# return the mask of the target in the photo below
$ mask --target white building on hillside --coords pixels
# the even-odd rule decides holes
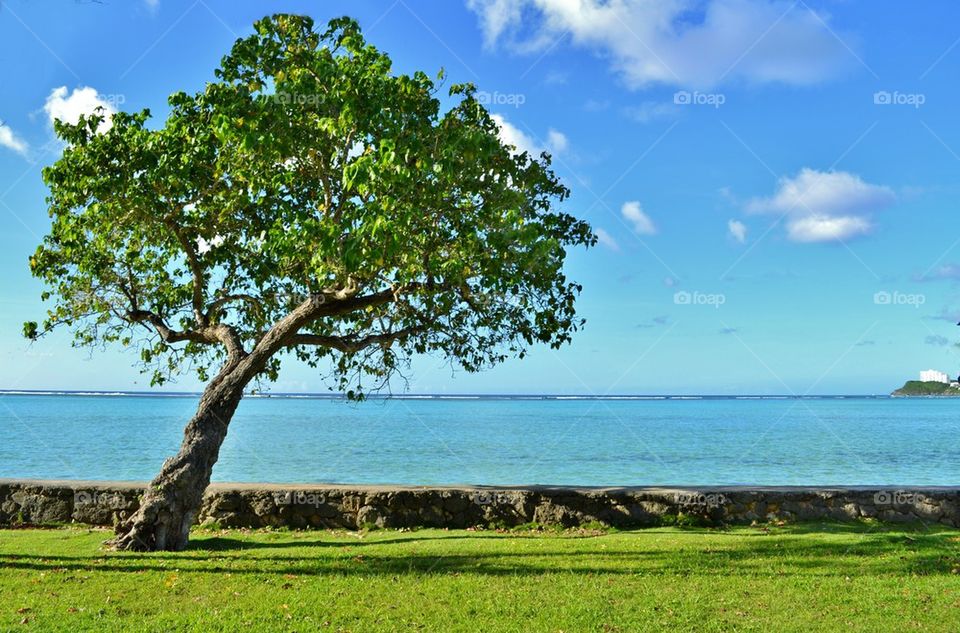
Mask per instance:
[[[950,379],[946,373],[936,370],[931,369],[920,372],[920,381],[930,382],[949,383]]]

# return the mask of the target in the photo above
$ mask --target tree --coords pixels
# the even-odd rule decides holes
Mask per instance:
[[[328,367],[331,385],[355,399],[385,386],[413,354],[436,353],[471,373],[524,352],[534,343],[562,346],[582,324],[573,307],[580,287],[562,274],[566,247],[596,243],[589,225],[553,208],[570,193],[551,172],[549,155],[520,154],[499,140],[497,124],[477,100],[472,85],[452,85],[447,110],[442,110],[435,83],[423,73],[393,75],[389,57],[364,41],[357,24],[348,18],[334,19],[321,34],[308,16],[278,15],[256,22],[254,35],[237,41],[203,92],[172,94],[168,119],[158,130],[147,127],[150,112],[90,115],[74,125],[57,122],[55,131],[67,143],[61,159],[44,170],[52,228],[30,261],[32,273],[47,284],[42,298],[54,301],[43,324],[25,323],[25,334],[33,339],[62,325],[73,330],[76,345],[120,344],[137,350],[155,385],[191,368],[208,382],[176,456],[165,461],[143,497],[139,510],[119,526],[112,545],[123,550],[178,550],[184,548],[232,416],[250,382],[276,379],[282,359],[294,355],[312,366]]]

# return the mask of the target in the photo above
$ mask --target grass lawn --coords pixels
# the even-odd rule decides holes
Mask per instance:
[[[196,531],[190,549],[181,553],[135,554],[106,552],[100,547],[109,532],[76,528],[0,530],[0,631],[188,630],[371,631],[389,630],[462,631],[802,631],[960,631],[960,532],[938,527],[892,528],[866,524],[803,524],[777,527],[728,529],[663,528],[626,532],[445,531],[437,530],[368,532]]]

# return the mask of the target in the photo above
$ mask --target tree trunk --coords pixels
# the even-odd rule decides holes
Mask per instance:
[[[183,442],[177,455],[165,461],[160,472],[153,480],[144,494],[138,510],[129,518],[117,527],[116,536],[109,544],[117,550],[150,551],[181,551],[188,544],[189,532],[199,510],[230,421],[242,397],[244,388],[248,381],[233,373],[228,365],[205,389],[197,410],[185,429]]]

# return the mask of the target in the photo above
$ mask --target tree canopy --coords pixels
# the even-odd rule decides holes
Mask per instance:
[[[155,384],[191,368],[204,379],[213,365],[260,353],[259,376],[275,379],[286,348],[310,364],[332,367],[335,387],[362,395],[368,375],[381,386],[412,353],[440,353],[470,372],[523,353],[534,342],[562,346],[582,324],[573,307],[580,287],[562,273],[567,246],[595,244],[589,225],[554,208],[570,193],[551,171],[549,155],[530,156],[500,142],[497,123],[475,97],[472,84],[452,84],[445,107],[438,97],[442,76],[394,74],[389,57],[364,40],[355,21],[341,17],[319,31],[308,16],[279,15],[257,21],[254,35],[238,40],[203,91],[191,95],[181,91],[169,97],[170,113],[163,125],[150,127],[150,111],[83,116],[76,125],[56,122],[56,132],[66,145],[61,159],[44,170],[52,228],[30,260],[32,273],[45,282],[51,306],[43,323],[25,323],[25,335],[35,338],[61,325],[73,329],[78,345],[113,343],[138,348]]]

